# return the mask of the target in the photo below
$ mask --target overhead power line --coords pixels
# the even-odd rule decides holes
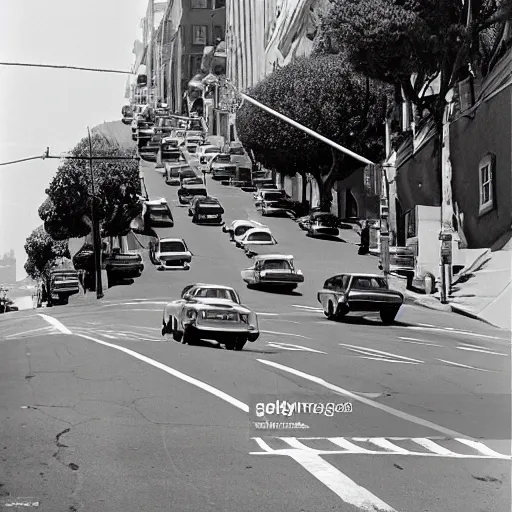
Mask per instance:
[[[61,65],[39,64],[28,63],[10,62],[0,62],[0,65],[8,66],[31,67],[42,68],[65,69],[87,71],[121,74],[131,75],[134,73],[131,71],[115,70],[109,69],[91,68],[72,66]]]
[[[44,158],[41,156],[37,156],[35,157],[31,157],[17,160],[13,161],[6,162],[0,163],[0,166],[3,166],[12,164],[19,163],[32,160],[40,159]]]

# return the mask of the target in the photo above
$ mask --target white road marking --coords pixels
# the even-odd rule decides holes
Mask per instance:
[[[41,313],[37,314],[44,319],[47,322],[64,334],[72,334],[70,330],[61,323],[60,321],[53,317]]]
[[[281,348],[287,350],[304,351],[322,354],[327,354],[327,353],[317,350],[297,345],[277,342],[268,342],[267,345],[272,346],[277,348]]]
[[[148,312],[146,311],[157,312],[162,312],[162,309],[152,309],[147,308],[143,309],[131,309],[128,311],[141,311]]]
[[[424,361],[414,359],[382,351],[374,349],[346,344],[339,343],[339,345],[348,349],[354,352],[363,354],[368,356],[379,357],[389,359],[399,360],[412,362],[417,363],[424,363]]]
[[[419,326],[430,327],[437,327],[434,325],[430,324],[418,323]]]
[[[508,339],[495,336],[488,335],[459,330],[449,330],[450,335],[453,333],[489,339],[502,340],[509,341]],[[419,326],[404,326],[400,328],[415,330],[433,331],[442,332],[446,333],[446,328],[428,327],[424,327],[417,325]]]
[[[493,450],[487,446],[480,442],[475,441],[468,439],[455,439],[458,441],[478,451],[484,455],[491,457],[501,458],[505,456]]]
[[[147,300],[149,301],[139,302],[128,302],[109,304],[104,304],[101,306],[106,307],[120,306],[129,305],[135,305],[139,306],[147,304],[154,305],[165,305],[169,303],[169,301],[151,301]]]
[[[438,361],[444,362],[444,363],[463,368],[476,370],[479,371],[489,372],[493,372],[492,370],[488,370],[475,367],[455,362],[445,360],[441,359],[438,359]]]
[[[279,332],[274,331],[260,330],[261,333],[272,334],[286,336],[290,336],[297,337],[310,340],[312,339],[305,336],[291,333],[287,333]]]
[[[431,440],[426,438],[413,438],[412,441],[430,451],[439,455],[446,455],[451,456],[456,455],[454,452],[445,448]]]
[[[315,456],[328,455],[353,455],[357,454],[368,455],[403,455],[419,457],[442,457],[464,459],[490,459],[511,460],[512,456],[502,454],[494,451],[482,443],[465,439],[439,438],[434,437],[428,438],[368,438],[360,437],[344,438],[314,437],[300,438],[278,437],[278,439],[287,443],[292,448],[272,449],[262,438],[252,438],[263,451],[259,452],[251,452],[251,455],[286,455],[291,456],[294,452],[301,451]],[[446,449],[433,441],[439,439],[463,443],[479,453],[475,454],[459,453]],[[314,449],[301,442],[305,440],[323,440],[343,449]],[[405,449],[389,441],[394,440],[414,442],[428,450],[419,452]],[[380,450],[372,450],[359,446],[354,443],[369,443],[382,449]]]
[[[359,358],[384,362],[393,363],[408,364],[412,364],[416,365],[421,363],[411,361],[407,361],[399,360],[383,357],[382,357],[381,357],[359,356]]]
[[[26,334],[38,332],[43,331],[48,331],[53,329],[53,327],[43,327],[41,328],[33,329],[26,331],[21,332],[8,335],[7,335],[3,338],[7,338],[21,336]]]
[[[258,362],[295,375],[317,384],[335,392],[353,399],[364,404],[380,410],[404,420],[426,427],[441,433],[450,437],[465,438],[470,438],[463,434],[436,424],[431,422],[369,399],[330,383],[321,378],[317,377],[284,365],[267,360],[257,359]]]
[[[117,337],[109,334],[103,333],[98,333],[101,335],[107,338],[112,339],[117,339]]]
[[[256,312],[256,315],[261,316],[279,316],[279,314],[275,313],[260,312]]]
[[[323,311],[323,308],[314,307],[298,305],[293,305],[291,306],[297,308],[302,309],[314,311]]]
[[[363,487],[360,486],[332,465],[323,459],[318,455],[299,450],[291,450],[289,456],[297,462],[313,476],[326,486],[346,503],[354,506],[365,512],[396,512],[395,510]]]
[[[399,340],[401,340],[406,343],[414,344],[431,346],[442,347],[442,345],[435,344],[433,343],[425,342],[421,340],[414,338],[402,337],[398,337]]]
[[[113,348],[162,370],[171,375],[208,392],[209,393],[246,412],[249,412],[249,407],[244,403],[218,389],[168,366],[160,362],[121,346],[106,342],[88,335],[77,333],[78,336],[108,347]]]
[[[496,352],[484,349],[471,347],[458,346],[457,349],[461,350],[477,352],[484,353],[492,355],[501,355],[506,356],[509,354]]]

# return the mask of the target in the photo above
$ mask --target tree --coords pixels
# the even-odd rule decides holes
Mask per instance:
[[[408,100],[417,106],[420,112],[427,110],[440,125],[446,105],[446,95],[458,81],[466,78],[483,64],[479,41],[480,35],[490,27],[511,18],[512,0],[331,0],[332,5],[322,24],[323,34],[318,52],[333,53],[340,49],[354,68],[365,75],[400,87]],[[434,80],[438,81],[440,92],[433,97],[425,97],[423,93]]]
[[[363,77],[337,56],[328,55],[311,58],[301,58],[273,73],[248,92],[251,97],[322,135],[373,161],[377,161],[384,156],[384,123],[387,104],[392,91],[389,86]],[[332,199],[332,187],[336,181],[343,179],[361,167],[361,163],[321,142],[289,124],[246,102],[237,113],[237,131],[244,146],[253,152],[256,160],[266,167],[290,175],[311,173],[318,182],[322,210],[330,210]]]
[[[90,233],[92,225],[91,216],[91,206],[94,199],[94,213],[101,226],[103,236],[114,236],[126,234],[130,229],[130,221],[142,212],[142,207],[138,198],[139,186],[138,162],[134,160],[93,160],[94,190],[96,196],[92,197],[92,186],[89,160],[80,160],[64,159],[46,192],[48,197],[39,209],[39,216],[44,222],[45,229],[56,240],[63,240],[74,237],[81,237]],[[114,141],[102,134],[96,132],[92,136],[93,156],[115,157],[135,157],[135,149],[123,149]],[[89,156],[89,139],[84,137],[71,152],[72,156],[85,157]]]
[[[57,258],[70,258],[67,242],[67,240],[57,241],[50,236],[46,231],[42,225],[34,230],[27,239],[24,247],[27,254],[28,258],[24,266],[25,270],[30,277],[36,280],[43,279],[47,279],[52,265]]]

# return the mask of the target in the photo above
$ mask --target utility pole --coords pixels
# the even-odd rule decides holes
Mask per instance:
[[[92,196],[91,207],[92,234],[93,236],[93,246],[95,265],[96,287],[96,293],[97,299],[101,299],[104,296],[102,286],[101,263],[101,238],[100,234],[99,223],[96,218],[95,212],[96,198],[94,182],[93,160],[92,141],[89,126],[88,128],[89,148],[90,150],[89,161],[91,180],[91,192]]]

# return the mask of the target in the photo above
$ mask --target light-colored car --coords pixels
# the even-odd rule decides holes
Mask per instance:
[[[165,197],[153,200],[148,200],[143,203],[143,207],[142,216],[143,216],[145,225],[152,228],[157,227],[174,227],[174,221],[170,207]]]
[[[174,186],[179,186],[181,182],[180,178],[181,172],[186,172],[193,171],[189,164],[183,161],[176,162],[164,162],[165,173],[164,175],[166,184]],[[194,172],[190,177],[196,176]]]
[[[317,298],[323,308],[324,314],[328,319],[335,320],[341,319],[349,313],[364,314],[371,312],[379,312],[383,324],[390,324],[394,321],[397,314],[404,301],[404,296],[398,291],[390,290],[386,279],[383,275],[372,274],[346,273],[334,276],[326,280],[322,290],[318,291]]]
[[[192,254],[186,244],[185,240],[178,238],[164,238],[159,240],[150,250],[150,258],[152,262],[158,266],[158,270],[175,269],[180,269],[189,270],[192,258]]]
[[[241,238],[241,239],[235,242],[236,246],[244,250],[247,256],[251,257],[257,254],[262,254],[262,248],[274,246],[278,243],[268,228],[262,228],[261,227],[249,229]]]
[[[215,157],[221,153],[221,149],[214,145],[207,144],[201,145],[197,148],[196,154],[199,161],[199,167],[201,171],[209,172],[209,167],[210,163]]]
[[[285,199],[289,197],[283,189],[279,189],[277,190],[260,190],[254,194],[255,204],[256,208],[261,208],[262,202],[270,202],[268,203],[274,202]]]
[[[264,228],[268,229],[268,227],[258,222],[251,220],[235,220],[228,226],[223,226],[221,230],[225,233],[229,233],[232,241],[240,241],[245,234],[249,229],[258,228]]]
[[[182,343],[191,345],[205,339],[216,341],[225,345],[227,350],[242,350],[247,341],[254,342],[260,337],[257,314],[247,307],[242,305],[240,297],[234,289],[226,286],[211,284],[194,284],[188,286],[182,291],[181,298],[168,303],[163,310],[162,335],[172,334],[174,340]]]
[[[331,213],[319,211],[298,219],[299,226],[304,230],[307,231],[307,235],[312,237],[319,236],[333,236],[335,237],[339,235],[339,219]]]
[[[292,255],[274,254],[267,254],[254,257],[254,264],[249,268],[242,270],[241,274],[242,280],[250,286],[280,287],[280,289],[293,290],[297,288],[298,284],[304,282],[304,277],[301,270],[295,268],[294,263],[294,259]]]

